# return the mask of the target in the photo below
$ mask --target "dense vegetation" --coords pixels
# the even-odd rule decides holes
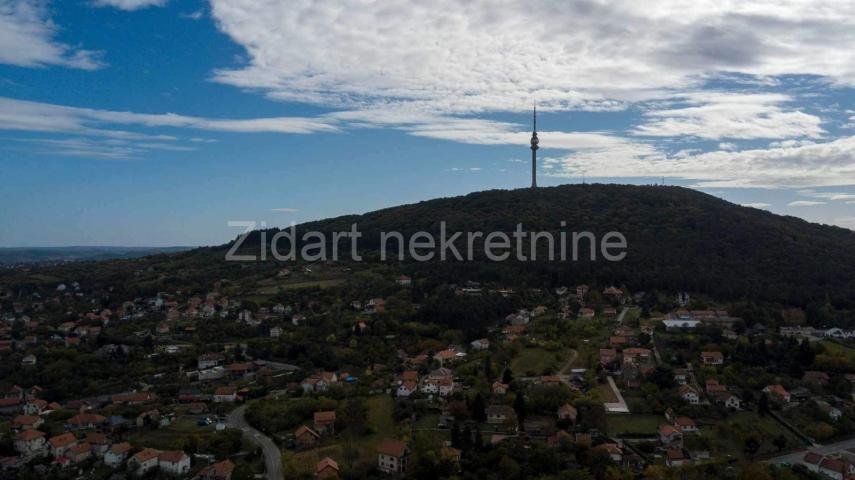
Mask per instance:
[[[496,263],[483,261],[414,263],[408,267],[420,276],[446,282],[466,278],[524,281],[533,286],[560,285],[576,278],[589,278],[603,284],[623,284],[633,289],[683,290],[709,293],[722,298],[767,301],[804,307],[828,300],[837,307],[852,308],[855,295],[855,233],[842,228],[809,223],[801,219],[776,215],[762,210],[739,206],[694,190],[676,187],[613,185],[568,185],[559,187],[506,191],[494,190],[385,209],[363,215],[354,215],[308,223],[297,227],[298,236],[310,230],[325,232],[348,231],[355,222],[364,236],[358,242],[369,260],[380,245],[380,232],[400,231],[406,238],[420,230],[439,236],[439,223],[445,220],[448,232],[497,231],[511,232],[519,222],[525,231],[577,232],[590,231],[599,239],[608,231],[622,232],[628,240],[628,254],[622,262],[595,261],[509,262]],[[245,244],[257,252],[260,233],[256,232]],[[266,231],[269,240],[277,231]],[[458,246],[465,246],[465,234]]]

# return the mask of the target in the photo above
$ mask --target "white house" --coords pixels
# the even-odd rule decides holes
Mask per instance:
[[[403,380],[397,389],[396,396],[405,398],[408,397],[417,390],[417,383],[412,380]]]
[[[128,462],[128,469],[134,472],[138,475],[143,475],[152,470],[158,468],[158,459],[159,451],[151,448],[146,448],[133,456],[132,456]]]
[[[28,457],[38,455],[44,453],[46,449],[46,445],[45,434],[37,430],[25,430],[15,435],[14,446],[16,451],[24,457]]]
[[[688,403],[695,405],[698,404],[700,399],[698,393],[695,389],[688,385],[684,385],[680,387],[679,392],[681,398]]]
[[[482,339],[478,339],[473,341],[470,343],[471,347],[475,350],[485,350],[489,349],[490,345],[489,339],[483,338]]]
[[[110,447],[104,455],[104,463],[111,468],[119,468],[128,456],[128,454],[131,450],[131,444],[127,442],[121,442],[123,443],[118,443]]]
[[[189,472],[191,464],[190,457],[182,451],[163,451],[158,456],[158,466],[160,470],[168,474],[178,476],[183,475]]]

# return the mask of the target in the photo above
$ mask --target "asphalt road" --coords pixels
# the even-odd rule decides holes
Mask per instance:
[[[277,445],[271,439],[252,427],[246,422],[244,414],[247,406],[243,405],[231,412],[227,417],[227,425],[233,428],[237,428],[243,431],[244,436],[254,443],[262,448],[265,461],[266,477],[269,480],[284,480],[282,471],[281,452]]]

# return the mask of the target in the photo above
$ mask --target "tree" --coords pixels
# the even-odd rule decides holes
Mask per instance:
[[[484,372],[485,376],[488,380],[492,380],[494,376],[493,373],[492,364],[492,360],[490,356],[489,355],[485,357],[484,364]]]
[[[483,422],[487,420],[486,411],[486,404],[484,399],[481,393],[479,392],[471,404],[470,409],[473,419],[479,422]]]
[[[526,416],[526,403],[523,392],[519,391],[516,395],[513,406],[513,408],[517,416],[518,423],[521,429],[524,430],[524,424]]]
[[[455,421],[452,426],[451,432],[450,437],[451,435],[451,443],[452,447],[456,448],[461,449],[461,432],[458,423]]]
[[[761,416],[765,416],[769,411],[769,400],[767,395],[764,391],[761,395],[758,401],[758,412]]]
[[[513,380],[513,375],[510,369],[506,368],[503,373],[502,382],[503,383],[507,385],[509,385]]]
[[[788,442],[786,438],[783,434],[779,434],[778,436],[773,439],[773,444],[778,450],[782,450],[787,447]]]
[[[761,442],[757,436],[753,434],[744,439],[744,451],[749,457],[753,457],[757,452],[761,446]]]

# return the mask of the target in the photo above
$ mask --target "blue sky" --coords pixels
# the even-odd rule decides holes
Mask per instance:
[[[486,189],[525,187],[529,182],[530,105],[538,100],[541,145],[538,184],[546,186],[587,181],[684,184],[741,204],[855,229],[855,6],[842,2],[656,2],[642,7],[635,2],[461,2],[443,0],[427,9],[422,2],[223,0],[120,0],[40,1],[0,0],[0,228],[0,246],[93,245],[206,245],[223,243],[238,233],[227,221],[250,220],[280,225]]]

